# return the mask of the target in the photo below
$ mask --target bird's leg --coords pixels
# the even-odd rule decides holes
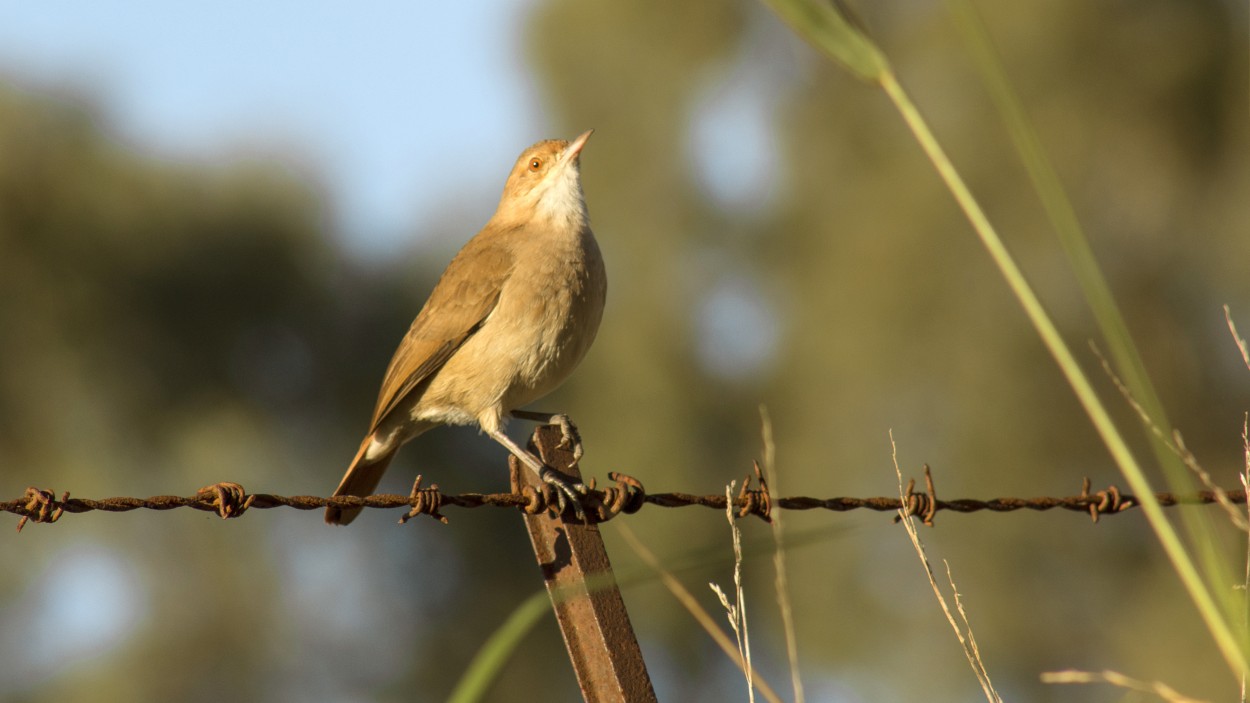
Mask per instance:
[[[559,426],[562,436],[561,442],[558,446],[563,449],[571,449],[573,456],[571,464],[577,463],[583,457],[583,448],[581,439],[577,428],[566,414],[551,414],[534,411],[512,410],[511,415],[518,419],[533,421],[546,424]]]
[[[555,488],[559,509],[562,514],[568,503],[572,503],[576,517],[584,522],[586,518],[581,502],[581,497],[587,493],[587,487],[582,483],[570,483],[562,478],[530,453],[524,450],[501,431],[483,428],[490,437],[505,447],[524,464],[536,473],[539,479]]]

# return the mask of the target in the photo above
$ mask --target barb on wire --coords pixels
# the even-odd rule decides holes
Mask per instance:
[[[917,515],[930,527],[938,511],[963,513],[1065,510],[1089,514],[1096,524],[1102,515],[1113,515],[1138,506],[1138,499],[1114,486],[1092,493],[1089,478],[1084,479],[1080,495],[1065,497],[970,499],[938,499],[929,465],[924,466],[925,492],[916,493],[914,479],[910,480],[902,500],[897,497],[773,497],[756,469],[756,488],[748,488],[749,476],[732,500],[724,494],[647,493],[638,479],[613,471],[607,475],[612,484],[599,489],[592,478],[582,504],[589,522],[604,523],[617,515],[638,512],[645,503],[667,508],[701,506],[724,511],[730,501],[739,517],[753,515],[770,522],[772,509],[847,511],[861,509]],[[445,524],[449,521],[440,511],[448,506],[471,508],[486,506],[514,508],[532,514],[558,510],[558,500],[550,491],[528,488],[520,493],[444,494],[436,484],[422,489],[419,475],[409,495],[381,494],[364,497],[286,496],[262,493],[248,494],[241,484],[224,482],[207,486],[191,496],[116,497],[95,500],[70,497],[67,491],[58,499],[53,491],[29,487],[23,497],[0,503],[0,510],[20,516],[18,531],[29,522],[54,523],[65,514],[95,511],[126,512],[139,509],[160,510],[186,508],[217,513],[222,519],[241,517],[247,510],[286,507],[301,510],[317,510],[327,507],[408,508],[400,523],[424,514]],[[1172,507],[1181,504],[1212,504],[1221,500],[1216,491],[1206,490],[1189,495],[1154,494],[1161,506]],[[1230,503],[1246,504],[1246,489],[1224,491]]]

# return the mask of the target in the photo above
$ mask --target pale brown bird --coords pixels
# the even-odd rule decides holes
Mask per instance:
[[[591,230],[580,180],[579,156],[593,129],[571,141],[543,140],[524,151],[512,169],[494,217],[453,258],[399,346],[385,375],[367,435],[334,496],[371,494],[402,444],[441,424],[475,424],[557,489],[562,510],[567,497],[580,510],[577,497],[586,487],[566,483],[502,432],[508,416],[561,424],[566,443],[575,443],[575,454],[581,454],[575,430],[565,416],[516,410],[550,393],[568,377],[589,349],[600,323],[606,295],[606,274],[601,253]],[[346,525],[356,517],[361,508],[329,508],[325,511],[327,523]]]

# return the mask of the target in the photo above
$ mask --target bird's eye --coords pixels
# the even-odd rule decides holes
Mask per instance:
[[[541,168],[542,164],[542,160],[538,158],[533,158],[529,163],[529,169],[532,171],[537,171]]]

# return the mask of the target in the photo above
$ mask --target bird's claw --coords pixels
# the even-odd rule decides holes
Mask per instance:
[[[557,448],[571,450],[573,456],[570,466],[579,462],[584,452],[581,438],[577,428],[568,416],[564,414],[551,416],[550,423],[556,425],[560,428],[562,438]]]
[[[587,487],[582,482],[571,483],[560,476],[553,470],[545,466],[540,473],[540,479],[554,488],[559,511],[562,515],[570,503],[578,520],[585,521],[586,517],[581,501],[588,491]]]

